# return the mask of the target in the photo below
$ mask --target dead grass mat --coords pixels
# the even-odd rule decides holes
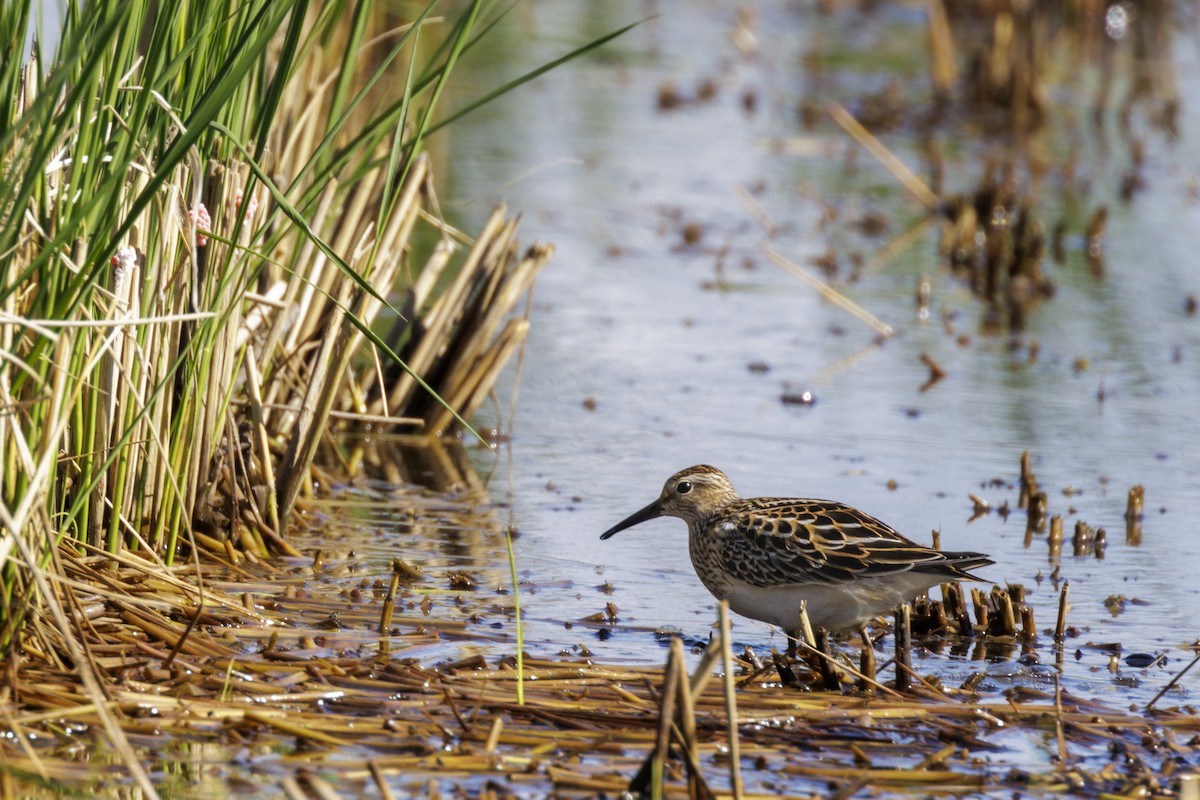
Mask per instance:
[[[462,619],[438,619],[398,609],[386,638],[377,633],[382,598],[351,598],[335,587],[297,589],[295,579],[271,584],[272,567],[244,565],[209,579],[199,614],[196,592],[186,588],[190,566],[167,570],[125,556],[122,562],[62,552],[74,585],[103,587],[93,594],[65,587],[63,592],[87,633],[86,648],[129,737],[158,777],[178,781],[174,796],[211,791],[214,780],[232,790],[248,779],[260,790],[276,785],[281,796],[320,796],[326,789],[409,793],[458,786],[481,796],[618,793],[627,788],[659,740],[664,669],[526,658],[522,704],[518,702],[518,674],[510,659],[488,661],[480,655],[434,664],[457,639],[468,652],[480,632]],[[1188,709],[1155,710],[1148,715],[1101,706],[1063,692],[1016,689],[999,696],[936,687],[936,678],[903,696],[815,691],[780,686],[777,676],[742,663],[736,696],[744,796],[810,795],[848,797],[866,788],[887,794],[1052,793],[1069,790],[1081,796],[1166,796],[1178,787],[1178,773],[1193,770],[1200,720]],[[0,711],[1,795],[14,796],[96,791],[122,773],[115,760],[106,761],[95,708],[61,655],[23,647],[8,661]],[[699,782],[719,794],[730,792],[726,699],[720,680],[693,679],[691,722]],[[684,755],[673,746],[663,761],[666,794],[688,794]],[[1013,746],[1045,750],[1044,770],[1013,769],[1005,755]]]

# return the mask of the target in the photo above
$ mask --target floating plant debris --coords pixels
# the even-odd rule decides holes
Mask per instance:
[[[786,389],[779,400],[785,405],[791,405],[810,406],[816,403],[816,396],[809,390],[790,389]]]

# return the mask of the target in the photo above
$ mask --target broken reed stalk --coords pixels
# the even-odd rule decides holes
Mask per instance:
[[[1033,608],[1026,604],[1020,605],[1021,625],[1021,640],[1028,643],[1034,642],[1037,637],[1037,628]]]
[[[1028,509],[1029,501],[1038,490],[1038,484],[1031,467],[1031,457],[1029,451],[1023,451],[1020,457],[1020,486],[1018,506],[1024,509]]]
[[[975,610],[976,622],[980,629],[985,633],[989,632],[991,625],[991,617],[986,595],[980,588],[971,587],[972,603]]]
[[[846,311],[869,327],[886,340],[896,335],[894,329],[846,296],[790,260],[772,247],[764,247],[763,251],[770,260],[790,272],[816,291],[827,301]]]
[[[1132,487],[1128,492],[1126,516],[1127,519],[1142,518],[1144,511],[1144,499],[1145,491],[1144,486],[1139,484]]]
[[[803,643],[809,647],[816,649],[817,643],[813,628],[807,610],[807,600],[803,599],[800,602],[799,615],[800,627]]]
[[[1196,653],[1198,654],[1161,689],[1154,696],[1145,707],[1145,711],[1150,711],[1162,696],[1169,691],[1198,663],[1200,663],[1200,653]]]
[[[1057,746],[1057,754],[1059,763],[1065,765],[1068,761],[1068,754],[1065,735],[1065,723],[1062,702],[1062,690],[1058,672],[1053,672],[1054,684],[1055,731]]]
[[[660,798],[665,795],[665,766],[670,754],[672,741],[677,745],[684,757],[688,781],[688,797],[709,800],[715,797],[704,780],[696,735],[695,717],[690,681],[687,675],[682,641],[677,637],[673,637],[663,680],[663,688],[659,696],[659,718],[654,746],[629,784],[626,791],[635,796],[644,796],[648,792],[651,797]]]
[[[841,687],[838,671],[835,664],[835,659],[830,634],[825,628],[819,627],[816,632],[816,649],[820,655],[819,662],[819,667],[822,679],[823,688],[828,691],[839,691]]]
[[[1126,526],[1126,543],[1132,546],[1140,546],[1142,542],[1142,522],[1144,510],[1144,487],[1139,484],[1129,490],[1127,501],[1127,508],[1125,516]]]
[[[826,660],[830,661],[832,669],[843,671],[860,684],[869,685],[873,690],[887,694],[894,697],[901,697],[898,693],[877,681],[874,675],[869,675],[863,671],[857,670],[843,661],[837,660],[836,655],[825,652],[801,642],[799,646],[804,649],[805,653],[811,657],[811,663],[816,664]],[[840,684],[834,688],[840,690]]]
[[[861,675],[858,680],[858,688],[860,692],[869,693],[876,684],[876,663],[874,647],[870,636],[865,628],[859,631],[862,642],[862,649],[860,657],[860,671]]]
[[[742,800],[744,793],[740,765],[740,748],[738,734],[738,725],[736,691],[733,672],[735,665],[732,650],[732,640],[728,601],[722,598],[718,605],[722,659],[724,670],[725,706],[728,719],[728,733],[731,787],[735,800]]]
[[[961,584],[957,581],[942,585],[942,593],[945,613],[955,621],[955,628],[959,635],[970,637],[974,633]]]
[[[895,689],[899,692],[907,692],[911,687],[912,676],[911,659],[911,605],[905,603],[898,607],[895,614]]]
[[[927,13],[930,50],[930,69],[932,84],[937,97],[941,99],[948,99],[957,78],[955,55],[956,50],[949,21],[943,0],[927,0]]]
[[[1005,636],[1015,636],[1017,632],[1016,614],[1014,609],[1012,597],[1006,592],[998,587],[993,587],[992,595],[1000,609],[1001,634]]]
[[[946,378],[947,374],[943,368],[930,356],[926,353],[921,353],[919,357],[920,361],[928,368],[929,374],[927,379],[920,389],[923,392],[931,388],[937,383]]]
[[[1061,516],[1056,514],[1050,518],[1049,532],[1047,541],[1049,556],[1052,561],[1057,561],[1061,555],[1064,532],[1063,525],[1063,520]],[[1030,519],[1032,522],[1033,518],[1031,515]]]
[[[679,665],[677,676],[679,683],[677,709],[676,735],[686,760],[688,781],[688,797],[703,800],[713,800],[714,796],[703,777],[703,773],[699,757],[699,749],[696,731],[694,700],[690,681],[684,669],[685,657],[682,639],[673,636],[671,644],[671,654]]]
[[[395,796],[387,782],[379,762],[377,759],[368,759],[367,765],[373,782],[382,800],[395,800]]]
[[[706,650],[696,671],[689,680],[686,671],[682,639],[673,637],[664,676],[662,692],[658,695],[659,721],[654,745],[625,790],[638,797],[649,792],[652,797],[664,797],[664,770],[673,740],[683,753],[688,777],[689,797],[710,800],[715,797],[704,779],[696,733],[695,712],[693,698],[697,692],[702,692],[712,669],[714,661],[721,651],[720,638],[714,639]]]
[[[1065,638],[1066,622],[1066,616],[1070,607],[1068,602],[1070,581],[1064,581],[1060,593],[1058,608],[1057,619],[1054,634],[1054,638],[1055,642],[1061,645]]]
[[[676,651],[672,649],[669,653],[660,703],[660,715],[656,741],[651,760],[651,796],[656,799],[664,796],[664,771],[669,752],[671,736],[672,721],[675,714],[676,699],[678,690],[678,676],[682,666],[676,655]]]
[[[930,616],[933,622],[933,631],[940,633],[946,633],[951,631],[951,627],[946,612],[944,603],[933,601],[930,604]]]
[[[1046,493],[1039,490],[1030,497],[1028,508],[1028,518],[1027,525],[1031,530],[1039,532],[1045,527],[1046,514],[1048,513],[1048,499]]]
[[[372,399],[367,411],[373,415],[404,408],[425,418],[424,433],[435,434],[449,427],[458,416],[471,416],[486,396],[500,370],[523,342],[528,330],[528,320],[506,318],[522,297],[528,294],[539,271],[553,254],[552,246],[537,244],[518,256],[515,240],[516,223],[505,219],[504,207],[496,208],[466,256],[458,273],[429,309],[424,306],[433,285],[423,279],[427,275],[436,277],[448,264],[455,245],[446,240],[430,254],[418,283],[414,285],[407,305],[419,323],[422,336],[414,338],[414,320],[399,320],[390,340],[397,343],[407,368],[389,388],[382,389],[374,371],[362,380],[361,391]],[[431,387],[446,402],[440,405],[426,394]]]
[[[798,678],[791,664],[791,657],[780,653],[773,649],[770,654],[771,662],[775,669],[780,679],[781,685],[788,687],[796,686],[799,682]]]
[[[515,627],[515,637],[516,651],[515,656],[517,675],[517,697],[518,705],[524,705],[524,621],[521,602],[520,584],[513,541],[512,526],[505,528],[504,534],[506,550],[506,556],[509,569],[509,580],[512,588],[513,604],[513,623]]]
[[[902,185],[929,211],[935,211],[941,203],[935,193],[896,156],[853,117],[844,107],[837,103],[830,103],[827,108],[834,121],[859,143],[899,180]]]
[[[388,588],[383,601],[378,628],[378,632],[381,636],[379,644],[382,651],[387,649],[387,638],[395,606],[396,597],[399,586],[401,574],[396,562],[393,562],[393,568]]]

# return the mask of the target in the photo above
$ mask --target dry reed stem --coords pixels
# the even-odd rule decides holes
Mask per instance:
[[[738,184],[734,190],[737,197],[756,220],[768,238],[775,238],[778,232],[778,226],[767,211],[748,189]]]
[[[723,683],[727,721],[729,756],[730,782],[735,800],[742,800],[744,793],[741,771],[741,758],[738,731],[739,722],[734,677],[734,661],[732,653],[732,636],[730,624],[728,601],[723,599],[719,603],[718,608],[723,667]]]
[[[708,800],[714,796],[704,779],[702,766],[699,760],[694,701],[689,678],[683,668],[685,657],[682,640],[678,637],[673,637],[671,643],[671,654],[680,666],[677,676],[679,685],[678,710],[676,724],[676,738],[684,754],[687,765],[688,789],[688,797]]]
[[[502,227],[505,212],[503,207],[498,207],[491,214],[455,278],[436,300],[434,305],[423,318],[424,334],[416,348],[406,361],[409,369],[389,390],[389,406],[394,409],[406,407],[409,396],[416,390],[417,384],[413,374],[424,375],[428,374],[435,360],[449,345],[455,315],[462,311],[476,272],[483,261],[485,250]]]
[[[810,645],[806,642],[800,642],[800,647],[820,661],[823,665],[827,665],[832,670],[842,670],[858,681],[860,687],[868,687],[873,690],[895,697],[902,697],[903,695],[878,682],[874,677],[861,670],[857,670],[849,664],[837,660],[833,654],[822,651],[815,644]],[[864,650],[873,653],[870,647],[869,637],[864,634]],[[873,666],[873,654],[871,660]]]
[[[955,61],[955,48],[951,29],[943,0],[927,0],[929,36],[931,62],[930,66],[932,81],[935,90],[941,97],[948,97],[957,79],[957,71]]]
[[[522,345],[529,325],[526,319],[505,319],[532,287],[537,274],[553,252],[549,246],[535,246],[518,259],[514,239],[517,222],[505,219],[503,208],[497,208],[473,244],[453,280],[429,309],[423,308],[438,277],[449,264],[455,245],[446,237],[433,250],[404,307],[413,320],[395,341],[420,330],[421,337],[401,351],[408,368],[385,393],[377,391],[379,380],[372,375],[363,381],[363,389],[377,398],[367,411],[373,414],[408,409],[425,418],[424,433],[439,433],[455,423],[455,412],[461,417],[472,415],[489,392],[499,372]],[[445,400],[449,408],[433,403],[419,384],[419,375]]]
[[[840,104],[832,103],[828,107],[831,117],[894,175],[909,192],[930,211],[937,209],[941,202],[934,192],[875,137],[868,131]]]
[[[1055,641],[1060,644],[1064,641],[1066,625],[1066,616],[1069,609],[1069,590],[1070,582],[1064,580],[1060,593],[1054,637]]]
[[[1178,684],[1179,681],[1198,663],[1200,663],[1200,643],[1193,643],[1192,647],[1194,651],[1198,651],[1196,656],[1181,670],[1175,674],[1172,678],[1151,700],[1146,706],[1145,709],[1148,713],[1162,697],[1165,694]]]
[[[342,374],[352,355],[348,347],[350,337],[349,324],[344,315],[339,314],[331,332],[323,337],[312,363],[295,428],[288,440],[288,448],[279,465],[278,474],[280,478],[278,504],[282,523],[286,525],[293,507],[308,477],[308,468],[316,453],[320,440],[326,433],[326,422],[342,382],[334,377]],[[339,300],[342,307],[360,307],[363,293],[347,283]]]
[[[865,309],[826,283],[818,279],[771,247],[765,247],[764,251],[768,258],[798,277],[817,292],[826,300],[851,314],[884,338],[891,338],[895,332],[893,328],[877,318]]]
[[[387,783],[383,772],[378,761],[372,759],[367,762],[374,785],[383,800],[394,800],[395,796]]]
[[[265,496],[266,508],[269,523],[276,532],[282,532],[282,521],[278,504],[274,462],[270,450],[269,432],[266,426],[264,409],[262,403],[261,378],[253,348],[246,348],[244,366],[249,400],[250,422],[253,427],[253,442],[266,490]]]
[[[665,764],[669,756],[673,717],[675,716],[678,691],[678,675],[683,667],[673,649],[669,654],[663,681],[663,688],[660,703],[659,722],[655,744],[650,761],[650,784],[652,796],[657,797],[663,794]],[[631,783],[631,791],[645,791],[641,788],[637,788]]]
[[[868,274],[876,272],[897,259],[915,244],[923,240],[934,218],[930,216],[923,216],[902,232],[888,241],[883,247],[868,256],[861,269],[861,274]]]

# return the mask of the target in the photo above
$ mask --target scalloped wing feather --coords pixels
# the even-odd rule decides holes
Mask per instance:
[[[814,583],[839,583],[857,578],[891,575],[915,569],[943,573],[947,579],[973,577],[962,569],[992,562],[976,553],[945,553],[914,543],[878,519],[843,504],[831,501],[770,498],[743,500],[724,508],[717,523],[727,532],[722,541],[722,559],[731,576],[756,585],[780,585]]]

